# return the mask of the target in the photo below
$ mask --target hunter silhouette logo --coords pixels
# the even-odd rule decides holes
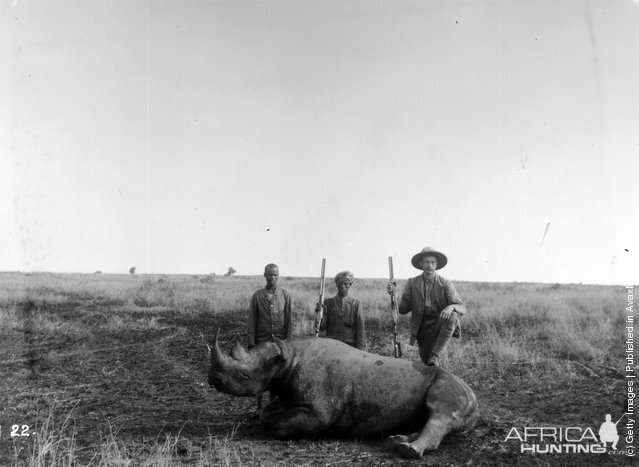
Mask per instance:
[[[599,432],[600,441],[604,448],[608,442],[612,443],[611,447],[612,451],[617,449],[617,444],[619,440],[619,435],[617,431],[617,425],[621,420],[625,414],[621,416],[614,424],[611,420],[611,414],[606,414],[605,418],[606,422],[602,423]]]

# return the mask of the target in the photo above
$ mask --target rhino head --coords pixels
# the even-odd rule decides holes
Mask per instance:
[[[213,345],[210,349],[211,353],[211,364],[208,376],[209,385],[214,386],[218,391],[238,396],[254,396],[268,390],[270,381],[286,364],[286,353],[281,341],[277,339],[273,342],[266,342],[246,351],[237,340],[230,355],[225,354],[220,350],[218,337],[219,329],[215,335]]]

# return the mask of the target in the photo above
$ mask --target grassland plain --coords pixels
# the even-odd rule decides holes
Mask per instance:
[[[546,465],[631,465],[632,458],[607,454],[537,454],[520,451],[520,442],[506,438],[513,427],[581,427],[596,432],[608,412],[615,420],[625,412],[624,347],[625,288],[608,286],[510,283],[455,283],[469,310],[463,321],[462,339],[454,342],[443,362],[446,368],[464,378],[475,391],[481,404],[481,421],[473,434],[447,438],[439,449],[418,461],[405,460],[384,449],[383,436],[353,439],[319,437],[287,442],[271,440],[252,417],[255,401],[220,394],[206,384],[208,357],[204,342],[220,327],[222,348],[229,349],[236,337],[246,344],[245,326],[249,300],[253,290],[263,286],[263,277],[0,273],[0,465],[197,465]],[[383,278],[356,280],[352,292],[365,309],[369,351],[391,356],[392,343],[389,301]],[[296,334],[311,334],[318,291],[317,279],[281,277],[279,283],[293,295]],[[400,336],[406,350],[405,358],[418,360],[417,350],[407,346],[409,317],[400,318]],[[336,293],[329,285],[327,294]]]

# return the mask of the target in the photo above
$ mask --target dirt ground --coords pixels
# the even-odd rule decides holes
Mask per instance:
[[[43,415],[53,406],[58,427],[69,415],[68,428],[76,434],[76,453],[82,463],[88,463],[111,432],[132,447],[160,439],[166,434],[180,435],[179,461],[185,465],[194,464],[213,439],[227,440],[245,464],[286,465],[509,465],[630,465],[628,457],[605,454],[543,454],[519,453],[519,442],[504,440],[512,427],[537,426],[596,426],[585,421],[602,419],[598,403],[605,397],[614,405],[623,391],[623,381],[613,375],[593,375],[586,369],[560,384],[540,375],[532,387],[528,378],[514,370],[508,378],[468,381],[478,396],[482,413],[481,421],[472,434],[447,438],[439,449],[419,461],[403,460],[393,451],[385,449],[382,436],[360,439],[319,438],[285,442],[271,439],[252,416],[256,405],[253,399],[228,396],[209,387],[206,380],[208,368],[207,352],[201,337],[211,338],[218,327],[222,329],[221,347],[228,351],[237,336],[244,342],[245,316],[238,313],[187,316],[165,310],[141,312],[135,319],[157,315],[157,327],[106,331],[102,324],[120,313],[124,319],[131,319],[131,313],[104,302],[77,302],[44,311],[28,304],[22,311],[24,325],[20,330],[0,330],[1,371],[0,394],[0,465],[8,465],[16,458],[25,462],[31,437],[10,437],[10,425],[29,425],[31,431],[43,422]],[[39,313],[52,314],[86,332],[62,332],[50,335],[34,332],[33,323]],[[371,330],[368,339],[373,343],[385,339]],[[624,413],[620,402],[614,407],[615,413]]]

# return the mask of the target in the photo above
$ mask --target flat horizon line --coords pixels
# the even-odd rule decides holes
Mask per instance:
[[[31,275],[57,275],[110,276],[129,276],[133,277],[154,276],[194,277],[199,276],[213,276],[217,278],[241,279],[244,278],[263,278],[263,274],[233,274],[231,275],[212,273],[117,273],[96,271],[94,272],[67,272],[45,271],[0,271],[0,275],[16,274],[28,276]],[[501,284],[534,285],[542,285],[547,286],[558,285],[620,287],[634,286],[634,284],[608,284],[594,283],[572,282],[545,282],[523,281],[514,280],[510,281],[492,281],[449,279],[455,283]],[[305,276],[281,275],[280,279],[313,280],[318,280],[320,276]],[[356,280],[373,280],[388,281],[387,277],[357,277]],[[397,278],[394,280],[404,281],[409,278]]]

